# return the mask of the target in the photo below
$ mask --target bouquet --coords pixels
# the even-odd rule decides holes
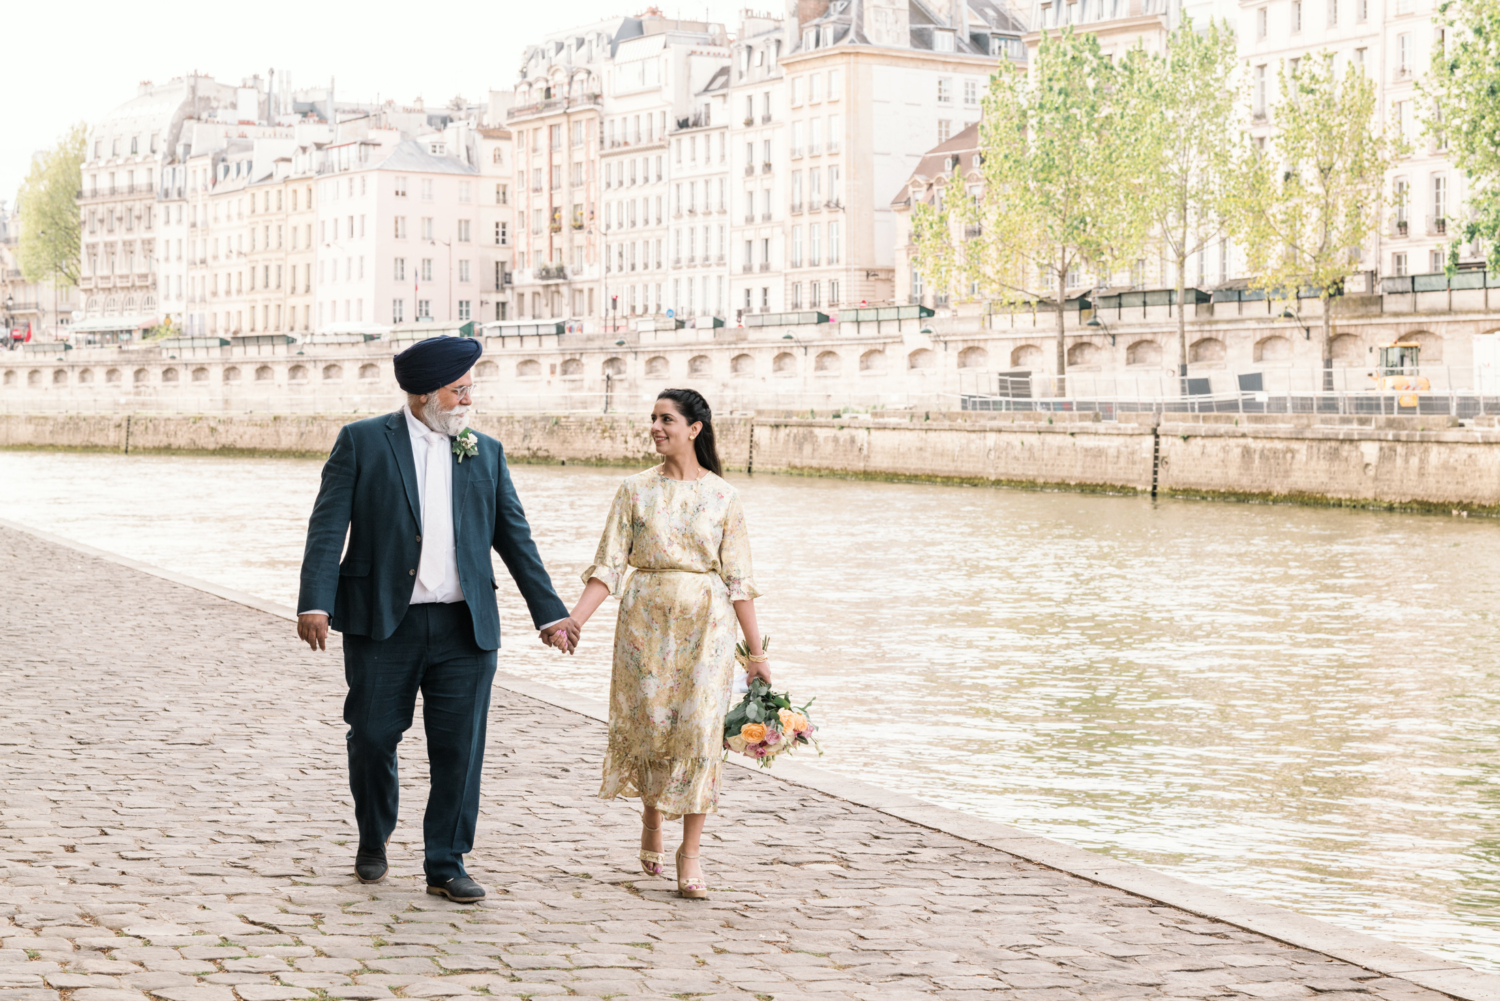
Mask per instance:
[[[740,702],[729,710],[724,723],[724,748],[757,759],[762,768],[770,767],[775,756],[803,745],[811,745],[822,754],[814,735],[816,729],[808,710],[814,699],[800,707],[794,707],[788,695],[774,692],[768,684],[758,678],[749,683],[749,689]],[[737,658],[742,665],[748,663],[748,648],[741,642],[737,648]],[[765,637],[764,647],[769,648],[769,637]]]

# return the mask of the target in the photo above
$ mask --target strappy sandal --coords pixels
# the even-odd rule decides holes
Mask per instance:
[[[658,852],[641,849],[638,855],[644,874],[660,877],[663,873],[662,866],[665,860],[664,852]],[[661,824],[653,828],[645,825],[643,820],[642,827],[644,831],[661,832]]]
[[[683,851],[683,847],[679,846],[675,854],[678,873],[677,881],[679,893],[681,897],[698,899],[707,898],[708,892],[705,877],[700,876],[683,879],[681,875],[681,861],[685,858],[695,859],[700,857],[701,853],[689,855]]]

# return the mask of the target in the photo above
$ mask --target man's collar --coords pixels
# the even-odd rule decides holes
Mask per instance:
[[[409,433],[414,440],[434,432],[413,413],[409,401],[402,408],[405,416]]]

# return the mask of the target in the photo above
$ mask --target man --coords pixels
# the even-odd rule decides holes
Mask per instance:
[[[500,554],[546,644],[569,652],[579,635],[539,558],[498,441],[466,428],[471,402],[471,369],[483,349],[475,339],[444,336],[421,341],[394,357],[395,374],[408,402],[396,413],[343,426],[323,470],[321,487],[310,519],[299,596],[298,636],[315,650],[325,649],[329,627],[344,633],[348,763],[359,838],[354,871],[363,883],[379,882],[388,872],[385,847],[395,827],[398,808],[397,744],[412,723],[416,694],[422,692],[430,762],[430,787],[424,822],[427,891],[462,903],[482,899],[485,892],[464,870],[462,856],[472,850],[478,807],[488,707],[501,637],[490,548]]]

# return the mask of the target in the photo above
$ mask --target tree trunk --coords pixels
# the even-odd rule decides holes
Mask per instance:
[[[1179,358],[1180,395],[1187,396],[1187,380],[1189,359],[1184,306],[1186,255],[1179,252],[1177,263],[1176,287]]]
[[[1066,396],[1066,358],[1065,335],[1065,313],[1067,270],[1065,266],[1060,266],[1058,276],[1058,297],[1056,315],[1056,370],[1057,374],[1056,393],[1058,397]]]
[[[1321,351],[1323,374],[1323,391],[1331,393],[1334,389],[1332,365],[1332,348],[1331,344],[1332,334],[1332,314],[1334,306],[1334,297],[1324,295],[1323,300],[1322,335]]]

